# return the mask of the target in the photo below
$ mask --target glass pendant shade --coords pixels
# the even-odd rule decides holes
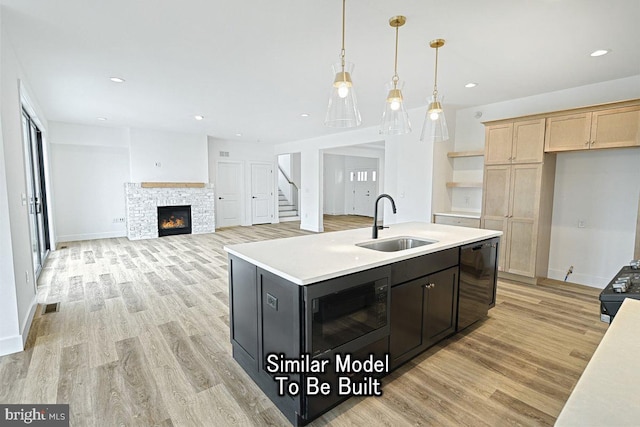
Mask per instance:
[[[344,68],[340,62],[333,65],[334,80],[329,98],[326,117],[324,123],[327,127],[345,128],[356,127],[361,124],[361,117],[351,77],[354,67],[352,63],[345,62]]]
[[[449,138],[445,115],[440,101],[437,96],[432,96],[429,100],[429,102],[420,139],[422,141],[440,142],[448,140]]]
[[[387,96],[383,113],[380,133],[391,135],[399,135],[411,132],[411,127],[408,114],[404,106],[402,94],[403,82],[399,81],[395,83],[392,81],[386,84]]]

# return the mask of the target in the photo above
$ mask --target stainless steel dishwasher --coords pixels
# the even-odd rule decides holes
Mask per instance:
[[[462,246],[460,250],[460,265],[457,331],[462,330],[477,321],[487,316],[489,309],[495,305],[495,298],[497,274],[497,258],[499,238],[494,238]]]

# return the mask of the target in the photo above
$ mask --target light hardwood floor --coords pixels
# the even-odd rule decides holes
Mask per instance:
[[[298,221],[278,224],[222,229],[213,234],[175,236],[132,242],[124,238],[67,243],[51,254],[39,282],[39,303],[61,302],[59,312],[35,315],[26,351],[0,358],[0,403],[70,403],[72,426],[155,425],[194,426],[233,425],[288,425],[287,421],[232,359],[229,338],[227,259],[222,247],[226,244],[308,234],[300,230]],[[607,328],[599,320],[598,289],[550,281],[536,287],[499,281],[497,303],[487,319],[436,346],[383,379],[383,396],[379,398],[352,398],[313,422],[312,426],[402,425],[552,425]],[[369,226],[371,219],[358,217],[325,217],[326,231]]]

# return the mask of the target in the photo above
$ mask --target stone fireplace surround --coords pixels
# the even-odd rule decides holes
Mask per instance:
[[[126,223],[127,237],[131,240],[158,238],[158,229],[157,206],[191,205],[192,234],[210,233],[215,231],[214,198],[213,186],[209,184],[201,184],[197,186],[188,186],[184,183],[158,183],[158,186],[153,186],[153,183],[145,183],[145,187],[140,183],[125,183]]]

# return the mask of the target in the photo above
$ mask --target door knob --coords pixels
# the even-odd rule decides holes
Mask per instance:
[[[252,199],[256,199],[258,197],[256,196],[252,196]]]
[[[224,198],[222,197],[218,197],[219,200],[222,200]]]

